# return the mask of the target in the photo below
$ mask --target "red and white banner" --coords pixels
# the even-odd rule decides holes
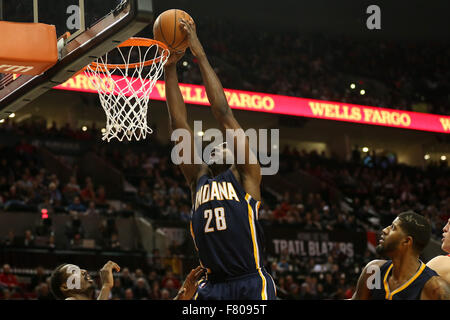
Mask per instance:
[[[237,90],[225,89],[225,93],[231,108],[235,109],[288,115],[351,122],[365,124],[444,133],[450,133],[450,117],[446,116],[373,107],[336,102],[318,100]],[[209,105],[204,87],[199,85],[179,84],[185,103],[201,105]],[[97,92],[85,74],[80,74],[54,88],[57,89],[90,92]],[[155,87],[149,97],[153,100],[165,100],[165,85],[163,81],[157,81]],[[117,88],[112,91],[116,92],[124,88]]]

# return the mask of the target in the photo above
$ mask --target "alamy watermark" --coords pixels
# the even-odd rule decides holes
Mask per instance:
[[[81,271],[79,267],[74,265],[69,265],[66,272],[71,275],[67,278],[66,284],[68,289],[80,289],[81,287]]]
[[[371,5],[367,7],[366,12],[366,13],[371,15],[366,19],[366,25],[369,30],[375,30],[373,29],[380,30],[381,28],[381,10],[379,6],[377,5]]]
[[[279,169],[279,129],[257,129],[250,128],[245,131],[242,129],[227,129],[225,132],[225,139],[221,130],[214,128],[207,129],[203,133],[201,121],[194,121],[194,139],[192,139],[190,131],[182,128],[173,131],[171,137],[172,141],[178,142],[173,148],[171,152],[171,158],[173,163],[177,165],[182,164],[198,164],[205,163],[210,164],[213,162],[219,164],[258,164],[258,159],[261,166],[261,175],[275,175]],[[228,150],[225,157],[219,154],[224,151],[224,148]],[[246,137],[248,138],[248,145],[250,153],[247,152]],[[210,143],[203,148],[203,142],[210,142]],[[191,144],[194,140],[194,146]]]
[[[71,5],[67,7],[66,12],[66,13],[70,15],[67,19],[66,22],[66,26],[68,30],[79,30],[81,27],[81,11],[79,6],[77,5]]]
[[[368,289],[370,290],[377,289],[381,289],[381,271],[379,266],[377,265],[370,265],[369,267],[368,265],[366,272],[371,275],[367,278],[366,284]]]

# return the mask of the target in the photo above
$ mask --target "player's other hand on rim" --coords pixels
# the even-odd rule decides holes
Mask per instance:
[[[99,272],[102,284],[102,287],[112,288],[114,285],[114,280],[112,271],[113,269],[117,272],[121,271],[120,270],[120,268],[115,262],[109,261],[108,261]]]
[[[205,53],[203,48],[197,36],[196,31],[196,27],[194,22],[190,20],[189,21],[182,18],[180,20],[181,25],[186,32],[188,37],[189,46],[193,55],[198,58],[198,57],[205,56]]]

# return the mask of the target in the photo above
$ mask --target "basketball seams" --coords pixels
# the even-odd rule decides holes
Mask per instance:
[[[180,41],[174,45],[171,46],[173,47],[171,48],[176,49],[182,44],[186,41],[188,35],[186,31],[184,38]],[[181,13],[183,17],[181,18],[187,19],[185,14],[182,11]]]
[[[159,20],[159,27],[161,35],[164,41],[162,42],[167,43],[168,43],[164,35],[162,28],[162,17],[160,17]]]
[[[179,10],[175,10],[174,13],[174,31],[173,40],[171,44],[170,45],[174,50],[173,45],[176,40],[177,23],[177,11]]]
[[[184,38],[179,42],[178,42],[176,46],[173,47],[173,49],[179,48],[177,47],[179,46],[186,40],[188,35],[186,34]]]

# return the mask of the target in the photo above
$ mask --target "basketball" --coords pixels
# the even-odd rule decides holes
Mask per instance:
[[[187,48],[188,44],[187,38],[187,34],[182,27],[180,22],[180,18],[193,21],[192,17],[189,14],[182,10],[176,9],[171,9],[165,11],[159,15],[155,21],[153,28],[154,39],[160,41],[164,43],[168,46],[170,51],[183,51]]]

